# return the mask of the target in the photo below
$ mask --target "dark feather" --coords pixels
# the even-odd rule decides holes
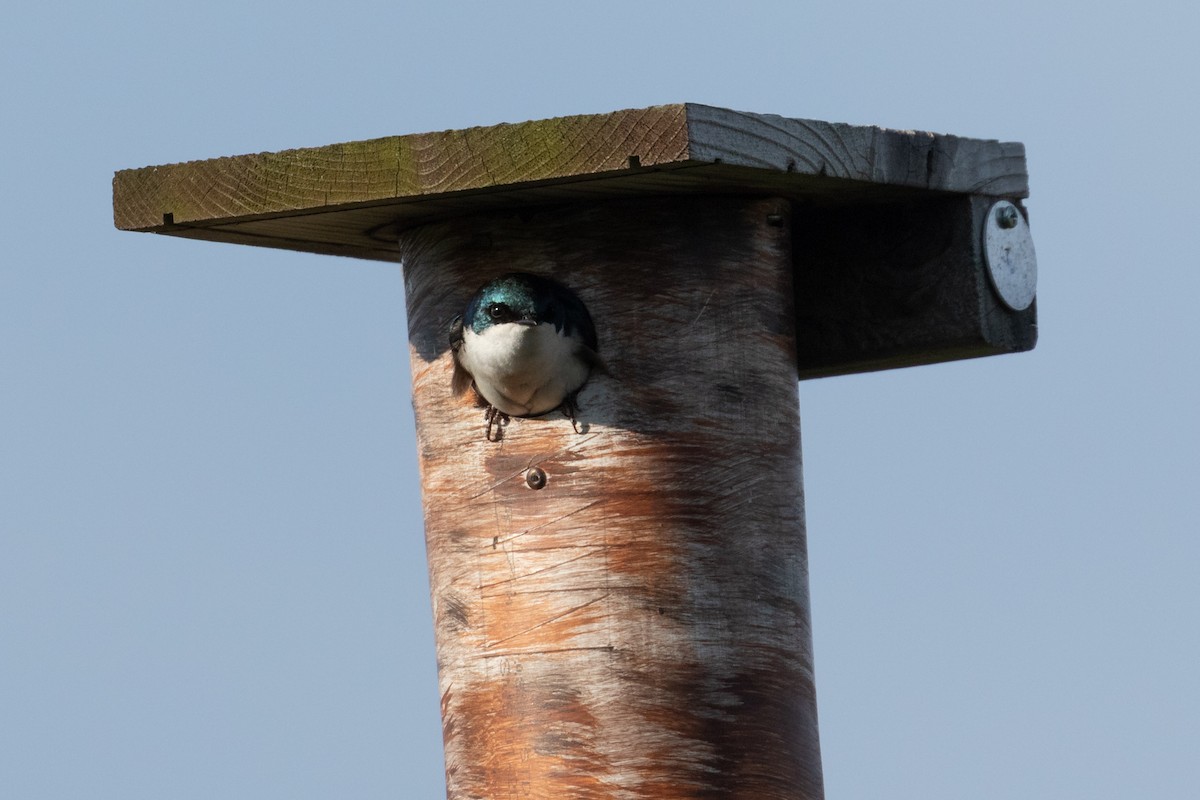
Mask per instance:
[[[449,332],[449,341],[454,367],[451,386],[453,395],[460,395],[466,392],[471,386],[473,382],[473,377],[461,365],[457,354],[463,343],[463,325],[461,316],[456,316],[451,324]]]
[[[459,363],[456,356],[454,359],[454,369],[452,377],[452,394],[456,395],[460,395],[466,392],[473,384],[473,376],[463,368]]]

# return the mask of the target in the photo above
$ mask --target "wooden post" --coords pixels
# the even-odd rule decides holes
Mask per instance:
[[[564,798],[735,797],[796,800],[821,797],[803,519],[788,201],[714,197],[613,202],[526,215],[497,214],[420,227],[402,235],[426,528],[437,636],[449,794],[453,798]],[[576,289],[592,311],[609,373],[593,379],[581,395],[580,433],[560,414],[510,421],[500,443],[485,441],[482,414],[470,399],[451,399],[446,323],[498,269],[547,273]]]
[[[184,237],[404,262],[427,543],[432,582],[450,798],[734,798],[814,800],[822,796],[809,618],[796,380],[1028,350],[1036,341],[1035,263],[1020,200],[1028,194],[1022,145],[798,119],[682,104],[120,171],[113,180],[117,227]],[[512,270],[551,275],[574,289],[591,310],[608,370],[583,388],[578,431],[564,418],[513,419],[498,442],[485,440],[482,411],[450,391],[449,323],[481,283]]]

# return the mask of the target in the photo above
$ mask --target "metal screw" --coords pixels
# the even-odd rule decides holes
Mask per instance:
[[[997,212],[997,223],[1001,229],[1011,229],[1017,227],[1019,220],[1019,214],[1015,206],[1009,204],[1001,207]]]
[[[526,483],[531,489],[538,490],[544,488],[547,482],[547,475],[540,467],[533,467],[528,470],[526,474]]]

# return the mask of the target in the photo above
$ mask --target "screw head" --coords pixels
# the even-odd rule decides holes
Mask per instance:
[[[1020,217],[1019,213],[1016,207],[1010,204],[1000,207],[997,211],[997,224],[1005,230],[1014,228],[1018,225]]]
[[[537,490],[544,488],[547,482],[547,475],[540,467],[532,467],[527,471],[525,476],[527,485],[532,489]]]

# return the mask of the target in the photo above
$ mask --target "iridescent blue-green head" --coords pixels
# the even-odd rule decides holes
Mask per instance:
[[[552,323],[557,331],[567,336],[579,336],[587,348],[596,349],[596,337],[593,324],[585,306],[571,290],[551,279],[528,273],[510,273],[492,280],[481,288],[468,304],[462,318],[464,327],[468,327],[478,335],[495,325],[510,323],[532,326],[544,323]]]

